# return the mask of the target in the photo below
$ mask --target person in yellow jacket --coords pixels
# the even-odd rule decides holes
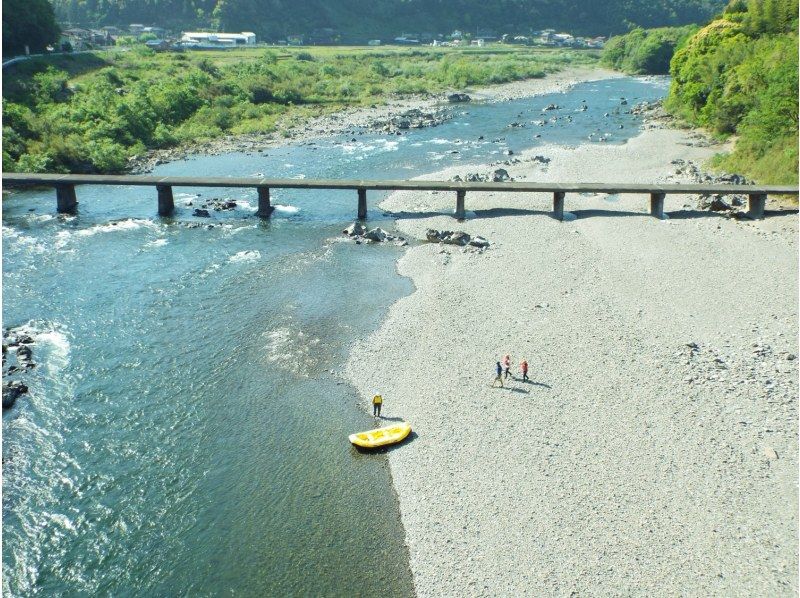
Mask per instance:
[[[382,396],[378,394],[374,396],[372,401],[373,407],[373,415],[376,417],[380,417],[380,414],[383,401]]]

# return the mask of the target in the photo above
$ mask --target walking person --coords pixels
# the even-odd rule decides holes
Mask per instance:
[[[523,382],[525,382],[529,381],[528,374],[528,363],[524,358],[520,365],[521,366],[522,378]]]
[[[373,407],[373,416],[380,418],[381,409],[383,400],[382,401],[382,396],[378,394],[374,396],[372,401]]]
[[[505,378],[507,380],[510,374],[510,368],[511,360],[510,355],[506,354],[503,360],[503,363]]]
[[[496,375],[493,381],[491,386],[494,387],[495,383],[499,382],[501,388],[503,388],[503,382],[502,373],[503,369],[500,362],[498,360],[496,363]]]

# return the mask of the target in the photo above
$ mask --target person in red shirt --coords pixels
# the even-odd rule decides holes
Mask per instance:
[[[528,374],[528,362],[524,358],[520,365],[521,366],[522,378],[523,381],[529,381]]]
[[[510,355],[507,354],[503,359],[504,376],[506,380],[507,380],[510,374],[510,366],[511,362]]]

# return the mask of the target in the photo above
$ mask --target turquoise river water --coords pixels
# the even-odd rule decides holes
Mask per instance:
[[[153,188],[79,186],[77,216],[57,217],[53,190],[15,192],[3,198],[3,325],[32,334],[35,368],[9,377],[26,381],[31,391],[3,414],[3,594],[9,596],[62,595],[217,596],[414,594],[401,522],[385,456],[356,453],[346,435],[374,425],[356,394],[339,376],[352,342],[376,329],[389,304],[412,291],[411,283],[397,274],[394,263],[403,250],[394,246],[341,243],[341,230],[355,217],[355,192],[272,191],[276,211],[269,222],[255,218],[255,190],[176,189],[176,212],[173,218],[158,218]],[[408,178],[453,164],[479,164],[502,159],[504,149],[522,150],[544,143],[589,144],[589,133],[611,134],[606,143],[621,143],[637,132],[637,117],[624,112],[635,103],[664,96],[666,81],[625,79],[580,84],[566,93],[498,103],[452,106],[453,118],[440,126],[389,136],[365,132],[269,149],[262,153],[195,157],[157,167],[155,174],[329,178]],[[207,197],[234,198],[237,208],[195,219],[192,208]],[[376,208],[380,195],[370,195],[369,224],[391,228],[392,220]],[[384,415],[402,418],[387,401]],[[551,101],[563,108],[542,112]]]

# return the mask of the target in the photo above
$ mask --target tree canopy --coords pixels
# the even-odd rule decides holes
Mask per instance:
[[[53,7],[48,0],[3,0],[2,7],[3,52],[5,56],[24,53],[26,44],[32,52],[39,52],[45,49],[48,45],[57,43],[60,31],[55,19]]]

